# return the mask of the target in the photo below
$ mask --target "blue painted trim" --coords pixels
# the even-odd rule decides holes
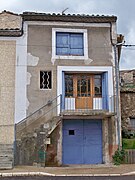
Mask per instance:
[[[108,110],[109,108],[109,104],[108,99],[109,101],[108,88],[108,72],[104,72],[102,75],[102,99],[103,99],[102,103],[103,109]]]
[[[62,71],[62,110],[66,109],[65,108],[65,73],[66,72]]]

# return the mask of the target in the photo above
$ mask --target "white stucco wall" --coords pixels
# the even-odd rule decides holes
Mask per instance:
[[[14,111],[15,116],[14,121],[15,123],[20,121],[21,120],[26,117],[27,100],[26,96],[26,92],[27,76],[27,26],[24,22],[24,32],[23,36],[19,37],[0,37],[0,40],[9,41],[16,41],[16,52],[15,69],[15,113]]]
[[[16,56],[16,77],[15,96],[15,122],[19,122],[21,120],[26,117],[27,101],[26,95],[27,75],[27,26],[25,22],[24,25],[24,33],[22,37],[18,38],[17,39]]]

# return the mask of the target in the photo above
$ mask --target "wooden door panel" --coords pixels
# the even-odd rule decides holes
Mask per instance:
[[[93,105],[93,101],[91,97],[76,97],[75,105],[76,109],[92,109]]]

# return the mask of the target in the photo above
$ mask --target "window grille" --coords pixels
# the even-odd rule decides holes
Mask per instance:
[[[51,71],[40,71],[40,89],[51,89],[52,87],[52,75]]]

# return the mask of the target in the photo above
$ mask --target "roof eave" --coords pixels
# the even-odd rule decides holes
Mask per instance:
[[[66,15],[54,14],[50,15],[52,14],[38,13],[33,13],[25,12],[22,14],[21,15],[24,21],[53,21],[70,22],[76,22],[77,24],[77,22],[81,23],[79,22],[90,23],[106,23],[115,22],[117,21],[117,17],[115,16],[105,16],[101,15],[103,16],[96,15],[98,16],[90,15],[92,16],[88,15]]]

